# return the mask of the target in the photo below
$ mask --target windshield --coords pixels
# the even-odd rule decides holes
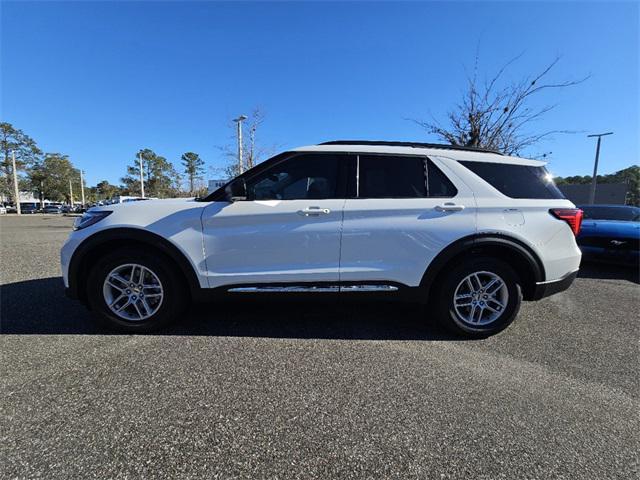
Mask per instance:
[[[640,208],[635,207],[617,206],[581,206],[580,208],[583,210],[585,219],[600,220],[632,221],[640,221]]]

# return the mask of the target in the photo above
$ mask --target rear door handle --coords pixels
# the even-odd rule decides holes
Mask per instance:
[[[449,202],[442,204],[435,207],[436,210],[442,212],[451,212],[460,211],[464,210],[465,206],[463,205],[459,205]]]
[[[301,210],[297,211],[298,214],[304,216],[317,216],[329,214],[331,211],[330,209],[317,207],[308,207],[308,208]]]

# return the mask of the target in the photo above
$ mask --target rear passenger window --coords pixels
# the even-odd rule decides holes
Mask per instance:
[[[561,199],[565,198],[561,191],[557,188],[546,168],[533,166],[482,162],[460,161],[460,163],[505,195],[512,198],[533,199]]]
[[[428,160],[428,171],[427,169],[428,180],[427,184],[428,188],[427,192],[429,197],[451,198],[457,195],[457,190],[450,180],[446,176],[431,160]]]
[[[371,155],[358,155],[358,198],[415,198],[438,197],[452,197],[456,195],[457,191],[447,177],[430,161],[423,157],[413,156]]]

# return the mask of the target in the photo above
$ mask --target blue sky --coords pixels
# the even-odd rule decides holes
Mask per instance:
[[[586,83],[539,97],[541,103],[560,103],[540,124],[538,128],[585,131],[578,134],[557,136],[530,152],[552,152],[550,168],[556,175],[591,174],[595,143],[586,133],[612,131],[616,134],[604,139],[600,171],[606,174],[639,162],[639,7],[637,2],[503,2],[343,3],[93,2],[1,2],[2,103],[0,116],[32,136],[45,151],[67,153],[76,165],[85,170],[89,185],[103,179],[116,183],[139,148],[150,148],[177,164],[184,151],[197,151],[212,168],[226,164],[218,146],[233,142],[229,120],[260,105],[267,117],[260,134],[261,143],[282,149],[340,138],[434,141],[407,118],[442,117],[459,98],[465,82],[465,66],[471,66],[479,43],[481,74],[490,75],[506,61],[525,52],[508,74],[515,79],[540,69],[557,55],[563,56],[550,79],[563,80],[592,76]]]

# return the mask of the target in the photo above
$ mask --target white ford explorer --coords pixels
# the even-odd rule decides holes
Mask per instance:
[[[556,187],[542,162],[468,148],[418,143],[361,141],[334,141],[284,152],[249,170],[206,198],[193,200],[151,200],[93,208],[78,220],[60,255],[67,294],[82,301],[107,325],[128,332],[149,332],[176,319],[189,302],[220,296],[336,295],[371,299],[380,296],[400,298],[425,305],[426,313],[457,333],[482,337],[499,331],[514,321],[523,300],[536,300],[568,288],[578,273],[581,255],[575,240],[583,215]]]

